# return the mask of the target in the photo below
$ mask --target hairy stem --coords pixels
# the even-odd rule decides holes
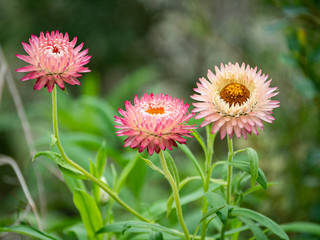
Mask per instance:
[[[160,160],[165,176],[169,182],[172,189],[174,198],[176,205],[176,211],[177,215],[181,228],[182,228],[185,235],[186,240],[188,240],[190,239],[188,230],[183,218],[183,215],[180,200],[179,195],[179,191],[177,187],[177,185],[172,176],[170,172],[166,163],[166,162],[163,151],[161,149],[159,154]]]
[[[232,166],[230,165],[228,165],[227,174],[227,188],[226,199],[227,205],[230,205],[232,201],[231,182],[232,184]],[[229,163],[233,161],[234,152],[233,147],[233,143],[232,138],[227,137],[228,145],[228,161]],[[222,227],[220,240],[224,240],[224,234],[226,229],[227,221]]]
[[[203,185],[204,194],[209,191],[209,187],[211,176],[212,170],[211,166],[212,162],[213,150],[214,141],[216,134],[211,134],[211,129],[212,125],[211,124],[206,127],[207,143],[207,147],[205,163],[205,174],[206,174],[204,186]],[[206,236],[207,228],[208,224],[206,219],[204,219],[201,226],[201,240],[204,240]],[[203,203],[202,212],[202,216],[203,216],[207,213],[208,207],[208,203],[204,196]]]
[[[228,165],[227,180],[227,199],[226,199],[228,206],[231,202],[231,190],[232,172],[232,166],[230,165]],[[228,141],[228,162],[232,162],[234,154],[233,149],[233,143],[232,139],[228,138],[227,137]]]

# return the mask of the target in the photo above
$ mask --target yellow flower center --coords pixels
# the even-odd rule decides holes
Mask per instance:
[[[238,83],[230,83],[223,88],[220,93],[220,97],[226,102],[229,103],[229,107],[231,107],[233,103],[234,105],[238,102],[239,106],[246,102],[250,95],[250,93],[246,86],[243,85]]]
[[[148,110],[146,112],[150,114],[164,114],[164,112],[165,112],[163,107],[153,107],[149,106]]]

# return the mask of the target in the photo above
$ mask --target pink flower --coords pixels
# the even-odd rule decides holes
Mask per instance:
[[[16,54],[17,57],[30,64],[15,71],[20,72],[30,72],[20,80],[24,81],[32,79],[37,79],[33,90],[39,90],[43,87],[47,87],[50,94],[55,84],[56,83],[63,91],[65,87],[64,82],[74,85],[81,85],[77,78],[83,75],[78,73],[89,72],[91,71],[86,67],[83,66],[88,63],[91,57],[87,55],[88,49],[84,50],[80,52],[84,44],[82,43],[74,49],[77,40],[76,36],[70,43],[68,33],[64,35],[61,33],[52,31],[51,34],[41,32],[39,38],[33,34],[29,40],[30,45],[26,43],[22,42],[23,48],[29,55],[24,55]]]
[[[257,67],[252,68],[244,63],[240,67],[238,63],[234,64],[229,63],[228,65],[221,64],[221,69],[215,67],[216,74],[214,74],[208,69],[208,81],[204,78],[199,78],[200,82],[194,90],[200,95],[196,94],[190,97],[200,102],[192,104],[196,107],[192,112],[199,112],[195,119],[205,118],[200,127],[213,123],[212,129],[212,133],[217,133],[220,129],[221,140],[228,134],[231,139],[234,133],[239,139],[242,135],[247,140],[247,133],[250,134],[253,132],[258,135],[257,127],[264,130],[262,120],[271,123],[275,118],[271,115],[274,108],[280,107],[279,102],[270,99],[279,93],[274,91],[278,88],[275,87],[271,88],[269,87],[272,80],[268,80],[268,75],[261,74],[261,70],[257,71]]]
[[[172,150],[172,146],[177,147],[177,142],[184,145],[187,141],[182,136],[190,137],[191,129],[195,129],[194,125],[186,125],[187,122],[194,114],[188,112],[189,105],[180,100],[167,95],[161,95],[151,93],[150,95],[144,94],[141,100],[136,96],[135,97],[133,106],[128,100],[125,103],[126,112],[119,107],[119,112],[124,118],[115,116],[115,122],[121,125],[114,126],[119,129],[121,129],[116,132],[118,136],[128,136],[124,145],[125,147],[129,146],[132,148],[139,148],[139,152],[142,152],[146,147],[151,156],[154,152],[159,153],[160,149],[163,150],[167,149]]]

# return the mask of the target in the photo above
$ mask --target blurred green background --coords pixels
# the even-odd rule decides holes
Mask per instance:
[[[103,140],[107,142],[109,157],[107,166],[114,165],[119,171],[136,151],[122,148],[124,138],[116,137],[113,120],[118,108],[124,108],[124,100],[132,100],[136,94],[140,97],[144,92],[165,93],[182,99],[191,105],[193,90],[199,77],[205,77],[208,70],[221,63],[245,62],[253,67],[257,66],[273,80],[271,86],[278,86],[280,94],[274,98],[281,101],[281,107],[273,111],[276,121],[272,124],[265,124],[265,131],[260,131],[260,136],[250,136],[247,141],[235,139],[236,149],[249,146],[256,149],[260,158],[260,165],[269,181],[280,183],[245,200],[244,204],[270,217],[279,223],[294,221],[305,221],[320,222],[320,32],[320,2],[315,0],[266,0],[262,1],[248,0],[205,1],[133,0],[54,0],[0,0],[0,43],[15,80],[25,108],[37,150],[49,150],[51,127],[51,96],[45,88],[40,91],[32,91],[34,81],[18,82],[23,75],[13,71],[26,64],[15,57],[16,53],[25,54],[20,41],[27,42],[31,34],[37,35],[41,32],[56,30],[69,33],[70,38],[77,36],[79,45],[82,41],[92,57],[88,65],[92,72],[80,78],[81,86],[75,87],[67,86],[69,95],[59,91],[59,120],[62,142],[70,156],[84,166],[88,167],[88,159],[93,159]],[[39,204],[39,190],[46,203],[42,203],[41,214],[46,217],[47,225],[78,215],[72,203],[72,196],[56,175],[59,170],[45,158],[32,163],[17,113],[6,82],[2,90],[0,110],[0,153],[14,158],[21,168],[34,198]],[[137,205],[149,204],[160,196],[168,193],[168,186],[160,176],[156,176],[141,163],[137,168],[123,193],[129,201],[135,199]],[[9,166],[0,166],[0,222],[11,223],[26,207],[26,201],[13,172]],[[196,174],[190,163],[182,156],[179,150],[174,150],[181,176]],[[226,141],[217,140],[215,148],[217,159],[226,158]],[[201,158],[200,146],[192,139],[187,144]],[[37,170],[42,178],[43,188],[37,186]],[[154,195],[145,194],[153,188]],[[305,239],[303,235],[296,235],[297,239]]]

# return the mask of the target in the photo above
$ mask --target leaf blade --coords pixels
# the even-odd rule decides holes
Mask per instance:
[[[75,189],[73,195],[73,200],[75,205],[80,213],[82,221],[87,231],[89,238],[94,238],[95,235],[97,231],[103,227],[103,224],[101,215],[97,205],[94,199],[87,193],[79,189]],[[96,238],[100,240],[102,240],[103,236],[101,235]]]
[[[16,226],[0,227],[0,232],[13,232],[22,234],[37,238],[37,239],[44,240],[58,240],[61,238],[54,237],[44,232],[30,226],[26,225],[20,225]]]
[[[246,148],[247,154],[248,152],[250,168],[251,182],[251,187],[254,187],[256,181],[258,177],[259,168],[258,165],[258,155],[256,151],[252,148]]]
[[[231,215],[237,217],[237,216],[244,217],[251,219],[256,221],[267,228],[272,232],[277,235],[282,239],[289,240],[288,236],[287,235],[279,225],[269,218],[259,213],[249,209],[237,207],[236,207],[231,210]]]

